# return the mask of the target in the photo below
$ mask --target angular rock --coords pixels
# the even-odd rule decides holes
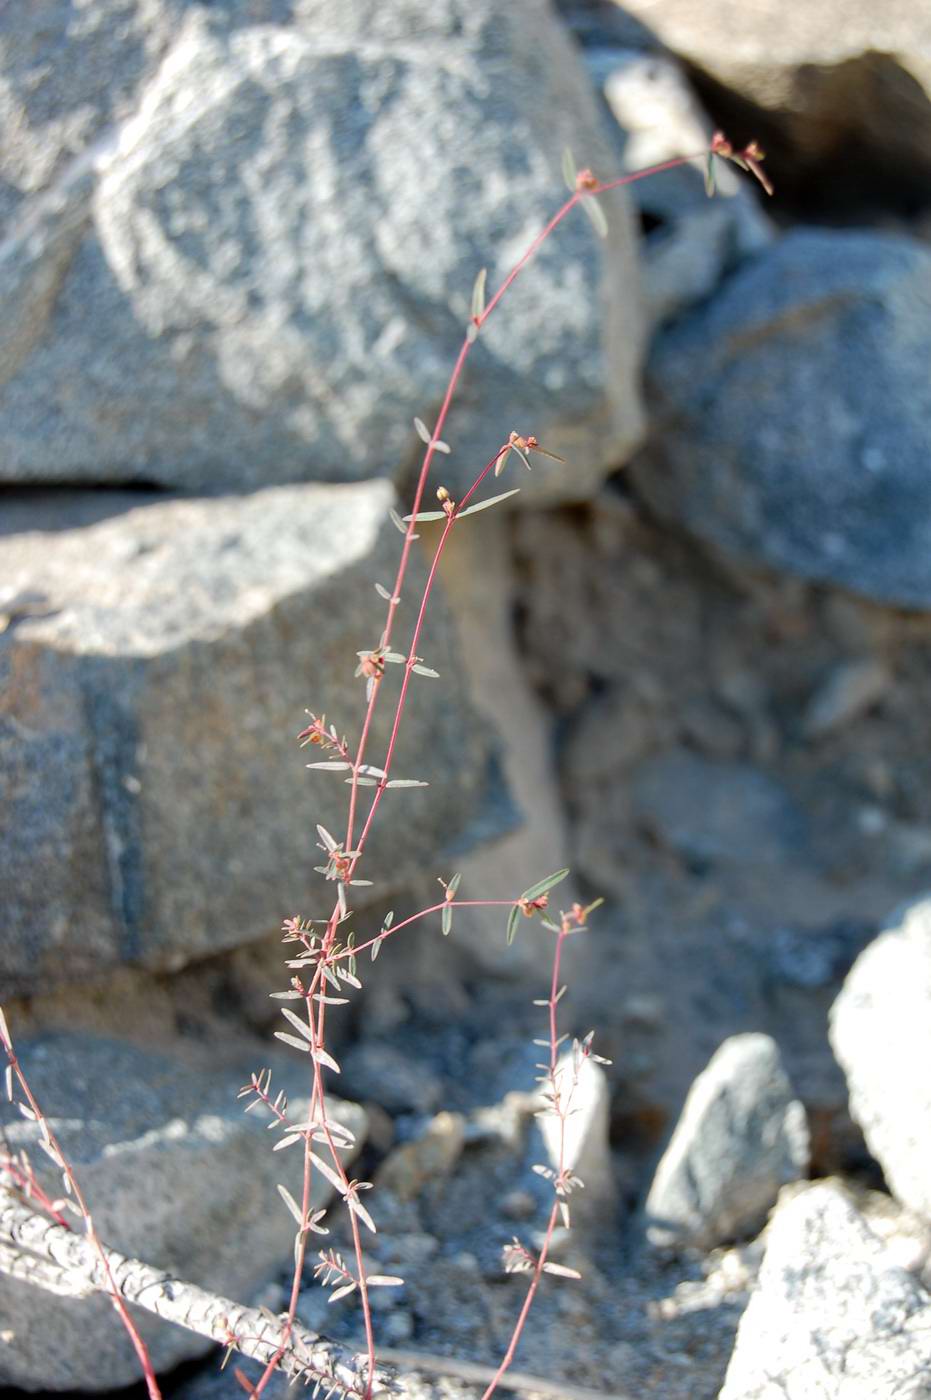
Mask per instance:
[[[931,1061],[931,898],[924,898],[894,911],[882,933],[858,956],[831,1011],[830,1042],[847,1078],[852,1116],[859,1123],[871,1153],[882,1167],[887,1184],[899,1202],[931,1221],[931,1177],[927,1166],[931,1157],[931,1086],[926,1068]]]
[[[371,586],[394,578],[401,540],[386,514],[394,496],[386,482],[347,486],[272,488],[250,497],[160,501],[129,509],[138,497],[106,498],[111,517],[87,524],[87,499],[22,502],[6,514],[16,533],[0,536],[1,609],[12,619],[0,642],[0,801],[6,816],[0,854],[4,899],[0,927],[0,972],[7,997],[99,975],[124,962],[164,968],[250,941],[296,912],[316,918],[331,909],[335,888],[316,877],[315,820],[337,832],[345,821],[348,792],[341,773],[306,771],[321,751],[295,744],[308,705],[351,737],[364,710],[364,680],[353,678],[356,650],[377,646],[386,610]],[[488,742],[461,697],[455,642],[438,595],[420,649],[442,679],[413,678],[393,776],[430,782],[426,789],[387,793],[368,848],[366,877],[384,885],[357,891],[359,905],[414,876],[448,844],[466,848],[488,834],[477,814],[485,778]],[[402,668],[390,665],[368,756],[376,764],[384,755]],[[396,636],[403,647],[424,568],[416,552]]]
[[[693,1084],[672,1137],[658,1165],[645,1205],[647,1239],[654,1247],[668,1249],[688,1247],[711,1248],[752,1234],[760,1227],[783,1186],[799,1179],[807,1171],[809,1143],[804,1107],[794,1097],[776,1044],[769,1036],[751,1033],[728,1038]]]
[[[931,1296],[894,1258],[845,1193],[829,1181],[803,1190],[777,1209],[766,1234],[767,1245],[757,1287],[743,1316],[720,1400],[864,1400],[919,1399],[928,1395],[927,1373],[931,1362]]]
[[[832,733],[858,719],[882,700],[890,688],[891,678],[888,669],[878,658],[869,657],[849,662],[834,669],[812,697],[802,721],[805,737],[818,739]]]
[[[635,40],[649,47],[664,47],[689,63],[706,97],[780,157],[780,183],[806,181],[806,190],[816,198],[815,178],[821,176],[823,203],[857,192],[861,205],[873,190],[873,199],[926,197],[931,170],[931,21],[925,8],[908,0],[889,0],[881,6],[832,0],[816,5],[807,0],[762,0],[751,7],[722,0],[622,0],[624,29],[641,24]]]
[[[111,1247],[238,1301],[247,1301],[289,1262],[295,1225],[275,1190],[279,1181],[299,1195],[302,1170],[299,1150],[272,1153],[273,1139],[260,1112],[245,1114],[235,1095],[251,1068],[226,1066],[221,1073],[193,1072],[183,1059],[159,1055],[113,1040],[64,1032],[18,1046],[29,1082],[81,1183],[101,1239]],[[0,1310],[4,1331],[14,1334],[0,1349],[0,1382],[30,1390],[100,1390],[125,1386],[139,1379],[139,1364],[128,1338],[105,1295],[74,1299],[55,1296],[0,1275]],[[136,1318],[158,1371],[205,1353],[211,1345],[193,1333],[141,1313]],[[35,1147],[39,1132],[4,1103],[0,1116],[13,1150],[28,1149],[36,1171],[54,1196],[60,1195],[60,1176]],[[272,1088],[288,1091],[295,1122],[306,1112],[306,1074],[283,1056],[274,1056]],[[366,1118],[359,1106],[331,1099],[332,1116],[353,1130],[361,1147]],[[317,1202],[322,1205],[333,1192],[317,1180]]]
[[[6,448],[0,478],[18,482],[140,482],[196,490],[239,489],[307,479],[348,480],[409,470],[421,451],[411,420],[435,416],[468,319],[472,284],[483,264],[494,289],[560,202],[560,151],[569,143],[583,162],[609,174],[613,165],[592,94],[572,46],[542,0],[447,0],[434,4],[325,1],[296,11],[282,0],[210,8],[168,0],[141,7],[108,0],[79,26],[70,5],[44,9],[40,35],[27,7],[15,7],[5,28],[7,109],[18,134],[11,161],[21,196],[0,251],[0,289],[30,307],[31,341],[0,361],[0,420]],[[515,425],[566,455],[571,468],[536,471],[528,487],[543,499],[580,499],[631,450],[642,430],[636,382],[641,337],[633,235],[624,194],[605,196],[611,236],[602,245],[576,214],[525,272],[473,348],[464,396],[443,433],[455,449],[442,478],[460,490]],[[75,178],[75,167],[92,182],[78,223],[40,247],[30,232],[34,204]],[[38,52],[43,61],[40,94],[31,94]]]
[[[438,1183],[454,1169],[464,1146],[464,1118],[458,1113],[441,1112],[430,1121],[423,1132],[414,1138],[395,1147],[387,1156],[379,1168],[375,1180],[376,1187],[390,1192],[402,1202],[417,1198],[428,1185]]]
[[[680,524],[742,566],[764,566],[850,589],[875,601],[916,608],[931,607],[931,479],[925,469],[931,445],[931,384],[924,370],[931,353],[931,250],[891,235],[796,230],[729,279],[718,297],[658,338],[648,371],[656,409],[658,444],[635,468],[638,488],[661,517]]]

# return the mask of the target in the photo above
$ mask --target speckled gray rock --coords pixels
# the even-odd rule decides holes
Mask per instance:
[[[846,1195],[827,1181],[808,1188],[779,1207],[766,1233],[767,1247],[757,1286],[742,1319],[720,1400],[886,1400],[927,1400],[931,1359],[931,1295],[895,1259]]]
[[[385,609],[371,585],[392,582],[401,539],[386,515],[394,494],[386,481],[352,485],[273,487],[249,497],[157,501],[133,508],[139,497],[45,497],[10,503],[0,539],[0,609],[11,620],[0,640],[0,802],[6,817],[0,848],[0,981],[6,996],[103,974],[123,962],[166,968],[255,939],[295,913],[316,917],[330,910],[335,889],[314,876],[316,820],[337,832],[347,810],[343,774],[306,771],[320,750],[300,751],[295,741],[309,707],[352,735],[364,708],[364,681],[353,677],[356,650],[378,645]],[[487,725],[480,726],[462,697],[453,633],[438,595],[420,649],[441,680],[414,678],[393,771],[396,777],[427,780],[430,787],[386,795],[395,815],[374,823],[365,874],[381,885],[357,891],[356,905],[384,895],[449,845],[467,849],[481,833],[481,804],[489,758]],[[402,668],[390,666],[370,752],[373,763],[384,753]],[[425,567],[416,551],[397,638],[409,636],[410,604]]]
[[[830,1042],[848,1080],[851,1113],[863,1131],[869,1150],[880,1164],[889,1187],[901,1203],[931,1221],[931,1085],[926,1067],[931,1063],[931,900],[931,896],[895,911],[882,933],[862,952],[852,968],[831,1011]]]
[[[656,1247],[671,1249],[690,1246],[709,1248],[750,1235],[760,1227],[783,1186],[802,1177],[807,1171],[809,1143],[804,1107],[794,1097],[775,1042],[764,1034],[745,1034],[728,1038],[693,1084],[672,1137],[658,1165],[645,1206],[647,1240]]]
[[[29,1081],[80,1180],[101,1239],[111,1247],[238,1301],[247,1301],[289,1261],[295,1224],[275,1191],[278,1181],[299,1194],[302,1162],[297,1151],[272,1152],[273,1141],[259,1112],[244,1114],[235,1094],[255,1066],[227,1066],[215,1073],[194,1072],[182,1059],[167,1058],[115,1040],[59,1033],[18,1046]],[[0,1347],[0,1383],[36,1390],[109,1390],[138,1380],[139,1365],[127,1336],[105,1296],[67,1300],[0,1276],[0,1317],[13,1338]],[[210,1343],[181,1328],[138,1313],[137,1318],[157,1370],[208,1351]],[[14,1149],[25,1147],[53,1195],[60,1194],[58,1175],[34,1147],[38,1130],[3,1103],[0,1114]],[[306,1112],[306,1075],[286,1058],[274,1054],[272,1088],[288,1091],[295,1120]],[[355,1133],[360,1147],[365,1135],[365,1114],[357,1105],[332,1100],[332,1115]],[[329,1198],[331,1188],[317,1184],[319,1203]]]
[[[7,38],[8,110],[17,120],[18,203],[0,250],[0,290],[21,301],[22,264],[29,264],[32,345],[0,363],[0,419],[5,445],[0,480],[146,482],[192,490],[247,487],[299,480],[351,480],[408,470],[419,452],[411,417],[435,415],[466,324],[473,280],[484,263],[494,287],[560,201],[559,153],[568,142],[586,163],[610,173],[611,157],[585,75],[570,42],[543,0],[444,0],[425,9],[420,0],[238,5],[210,9],[173,0],[131,5],[110,0],[80,27],[69,5],[54,6],[41,34],[15,11]],[[467,391],[444,433],[455,450],[443,473],[449,486],[462,486],[515,426],[548,440],[572,462],[566,470],[539,469],[527,487],[543,499],[583,498],[630,451],[642,429],[636,382],[641,335],[633,235],[624,195],[605,197],[611,233],[604,245],[577,214],[526,271],[473,350]],[[42,253],[32,236],[33,206],[77,178],[87,176],[76,237],[73,218]],[[26,91],[37,51],[44,61],[39,97]]]
[[[682,525],[742,565],[763,565],[850,589],[877,601],[922,608],[931,607],[931,480],[926,469],[931,443],[931,382],[924,370],[931,353],[931,251],[902,237],[848,232],[796,230],[728,280],[717,297],[660,337],[648,368],[661,444],[637,469],[637,484],[659,515]]]

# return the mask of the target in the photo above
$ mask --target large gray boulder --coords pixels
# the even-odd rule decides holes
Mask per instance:
[[[0,544],[1,611],[9,624],[0,639],[0,801],[5,817],[0,853],[0,979],[5,997],[101,975],[124,962],[166,968],[255,939],[295,913],[318,918],[331,909],[336,887],[317,876],[316,821],[341,836],[349,798],[343,772],[307,772],[306,762],[333,756],[296,746],[309,707],[352,738],[364,712],[365,681],[353,677],[357,650],[378,646],[385,610],[372,585],[392,583],[402,541],[387,515],[394,493],[386,481],[353,485],[278,487],[246,497],[151,501],[133,508],[138,496],[47,496],[10,503]],[[377,885],[354,891],[353,905],[383,898],[453,846],[462,851],[490,834],[480,809],[490,758],[488,733],[464,700],[454,633],[437,593],[419,651],[441,679],[413,676],[392,774],[431,785],[387,793],[367,847],[364,875]],[[389,665],[368,753],[372,764],[383,760],[402,668]],[[404,649],[426,567],[416,550],[395,638]],[[363,788],[360,812],[365,814],[373,788]]]
[[[900,1202],[931,1221],[931,1085],[926,1067],[931,1063],[931,898],[925,898],[895,911],[881,934],[860,954],[831,1010],[830,1041],[848,1081],[851,1113],[862,1129],[870,1151],[882,1167],[887,1184]]]
[[[593,96],[570,42],[543,0],[377,3],[247,4],[210,8],[174,0],[105,0],[94,17],[61,4],[37,28],[29,6],[11,12],[0,62],[0,105],[13,123],[8,224],[0,249],[0,290],[20,313],[0,352],[0,423],[6,444],[0,479],[21,482],[142,482],[189,489],[245,488],[308,479],[348,480],[409,470],[421,451],[411,418],[434,419],[467,323],[473,280],[484,264],[493,290],[565,196],[558,169],[564,145],[604,175],[613,170]],[[624,194],[604,200],[611,233],[603,245],[577,211],[526,271],[473,349],[464,395],[444,431],[454,450],[442,476],[455,489],[471,479],[513,428],[533,433],[571,460],[569,468],[536,471],[529,487],[544,499],[579,499],[631,450],[642,428],[636,385],[641,335],[633,235]]]
[[[782,1187],[803,1177],[808,1167],[809,1140],[804,1107],[794,1096],[776,1044],[768,1035],[753,1033],[728,1038],[694,1082],[671,1139],[659,1163],[645,1205],[647,1239],[659,1248],[712,1247],[754,1234],[762,1224]]]
[[[300,1198],[303,1162],[298,1147],[275,1153],[265,1110],[245,1114],[236,1093],[257,1066],[222,1066],[211,1072],[193,1071],[184,1059],[159,1055],[118,1041],[81,1034],[57,1034],[18,1046],[27,1079],[80,1182],[100,1239],[115,1250],[237,1301],[251,1301],[259,1289],[289,1265],[295,1224],[275,1189],[278,1182]],[[139,1380],[139,1362],[107,1296],[65,1298],[0,1275],[0,1315],[5,1335],[0,1351],[0,1382],[30,1390],[107,1390]],[[210,1343],[190,1332],[140,1312],[135,1317],[158,1371],[209,1351]],[[37,1147],[39,1130],[3,1102],[0,1118],[13,1151],[28,1150],[34,1168],[53,1198],[61,1195],[60,1176]],[[307,1075],[284,1056],[265,1061],[273,1067],[272,1092],[286,1091],[293,1122],[307,1116]],[[364,1140],[366,1116],[358,1105],[330,1100],[331,1115],[356,1135],[358,1149]],[[314,1190],[318,1207],[333,1193],[319,1177]]]
[[[679,523],[741,565],[767,565],[811,580],[834,583],[884,603],[920,608],[931,607],[931,480],[926,467],[931,446],[931,383],[925,369],[931,354],[931,251],[901,237],[847,232],[803,230],[793,232],[729,279],[717,297],[660,337],[650,361],[649,380],[656,408],[658,445],[636,469],[637,486],[660,516]]]
[[[803,1191],[779,1207],[768,1229],[766,1252],[756,1289],[740,1323],[736,1344],[719,1400],[876,1400],[923,1400],[928,1394],[928,1369],[931,1364],[931,1295],[898,1261],[846,1194],[831,1182],[822,1182]]]

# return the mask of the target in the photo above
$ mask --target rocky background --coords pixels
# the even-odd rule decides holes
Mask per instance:
[[[79,1173],[107,1243],[228,1295],[281,1308],[293,1227],[273,1188],[288,1170],[234,1092],[263,1063],[299,1098],[302,1068],[272,1046],[284,916],[319,911],[313,828],[342,810],[338,788],[308,771],[295,739],[308,707],[352,734],[362,709],[354,652],[376,643],[400,542],[388,510],[406,504],[421,449],[411,419],[435,416],[482,265],[494,287],[559,203],[562,148],[605,177],[704,149],[715,128],[766,147],[773,200],[726,168],[711,202],[697,162],[606,199],[607,240],[573,215],[526,271],[476,346],[446,434],[445,484],[460,489],[514,427],[569,459],[523,479],[520,505],[456,532],[423,648],[442,680],[415,686],[397,768],[432,785],[393,795],[370,848],[358,933],[435,898],[435,876],[462,870],[465,894],[506,899],[566,863],[577,895],[607,901],[571,958],[567,1028],[596,1035],[612,1066],[587,1074],[573,1147],[587,1190],[557,1255],[585,1277],[541,1290],[519,1358],[526,1394],[857,1400],[931,1396],[931,263],[931,17],[917,0],[862,4],[718,0],[227,0],[32,0],[0,7],[0,809],[0,991],[27,1070]],[[385,1346],[436,1358],[424,1394],[479,1395],[450,1360],[494,1363],[506,1344],[524,1285],[502,1273],[501,1245],[541,1230],[549,1189],[529,1168],[552,1148],[534,1116],[534,1059],[549,946],[535,924],[508,950],[501,918],[478,912],[389,945],[336,1030],[345,1120],[363,1140],[359,1173],[377,1182],[378,1264],[407,1283],[377,1296]],[[33,1393],[132,1387],[137,1365],[106,1300],[58,1298],[0,1275],[0,1384]],[[237,1389],[196,1336],[149,1322],[146,1332],[168,1394],[194,1400]],[[301,1312],[308,1325],[356,1343],[360,1316],[307,1281]],[[4,1115],[7,1151],[35,1142],[31,1125]]]

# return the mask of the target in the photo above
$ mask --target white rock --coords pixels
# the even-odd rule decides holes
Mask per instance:
[[[886,1181],[897,1200],[931,1221],[931,1063],[931,896],[895,910],[883,932],[857,958],[831,1011],[830,1042],[847,1078],[851,1113],[863,1131],[869,1150],[882,1167]]]
[[[719,1400],[918,1400],[928,1394],[927,1379],[931,1358],[931,1298],[918,1281],[893,1261],[887,1249],[844,1193],[827,1181],[800,1192],[777,1210],[766,1233],[767,1245],[758,1284],[740,1324],[736,1344]]]

